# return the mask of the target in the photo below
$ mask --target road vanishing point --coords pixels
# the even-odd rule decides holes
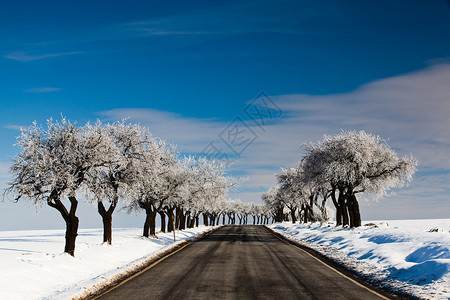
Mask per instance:
[[[371,299],[390,299],[380,293],[371,289],[342,273],[308,252],[284,241],[264,226],[252,225],[228,225],[220,228],[157,261],[149,267],[95,298],[103,300],[116,299],[198,299],[202,300],[225,299]]]

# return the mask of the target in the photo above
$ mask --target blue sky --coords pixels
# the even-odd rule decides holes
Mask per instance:
[[[448,1],[319,1],[94,1],[0,1],[0,139],[0,172],[4,186],[9,177],[7,169],[17,151],[13,146],[20,126],[28,126],[35,120],[43,124],[49,117],[58,118],[62,114],[79,123],[96,120],[115,121],[124,117],[147,126],[155,135],[177,144],[182,152],[198,153],[211,142],[226,152],[231,152],[220,138],[221,132],[238,116],[258,137],[235,161],[231,173],[248,176],[249,180],[230,196],[247,201],[258,201],[260,192],[274,184],[273,174],[283,167],[293,164],[302,157],[298,147],[303,143],[320,140],[324,134],[334,134],[342,130],[365,130],[383,136],[402,155],[414,154],[422,162],[417,176],[409,187],[388,198],[375,202],[362,200],[362,213],[364,219],[449,217],[450,213],[449,192],[450,166],[448,129],[450,69],[450,6]],[[33,208],[4,201],[0,216],[12,220],[0,225],[0,230],[33,227],[51,228],[55,225],[45,217],[57,214],[44,206],[36,216]],[[263,90],[284,112],[262,128],[253,123],[243,109]],[[141,220],[135,221],[124,216],[116,225],[140,225]],[[25,211],[33,217],[24,226],[16,220]],[[85,207],[79,211],[97,219],[95,208]],[[97,221],[85,221],[85,227],[96,227]]]

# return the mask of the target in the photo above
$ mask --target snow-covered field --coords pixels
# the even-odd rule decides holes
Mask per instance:
[[[86,290],[94,285],[101,285],[118,274],[121,274],[142,264],[152,256],[173,246],[173,234],[157,234],[158,239],[150,238],[142,238],[142,228],[129,228],[125,229],[114,229],[112,246],[102,245],[102,229],[79,230],[74,258],[62,253],[64,248],[64,230],[18,231],[0,231],[0,299],[69,299],[73,296],[82,295]],[[177,242],[191,238],[212,228],[201,226],[200,227],[176,232]]]
[[[450,219],[436,220],[408,220],[363,222],[363,224],[375,223],[375,226],[364,226],[354,229],[349,229],[334,226],[334,224],[298,224],[286,223],[269,225],[272,229],[288,238],[313,249],[339,263],[375,284],[383,286],[388,289],[427,299],[450,299]]]

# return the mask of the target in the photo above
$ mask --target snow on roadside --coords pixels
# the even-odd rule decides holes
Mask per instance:
[[[355,272],[365,279],[388,290],[394,291],[426,299],[450,299],[450,219],[443,220],[406,220],[365,222],[370,225],[352,229],[337,227],[333,224],[305,224],[279,223],[268,226],[275,231],[292,240],[315,250],[337,263],[342,265]]]
[[[174,246],[172,233],[157,234],[158,239],[142,237],[142,228],[137,228],[113,229],[113,241],[111,246],[102,244],[102,229],[93,229],[79,230],[75,252],[75,258],[63,253],[64,245],[64,230],[18,231],[4,231],[0,233],[0,299],[67,299],[77,295],[82,295],[86,290],[94,285],[101,285],[119,274],[126,272],[136,266],[141,264],[149,258]],[[191,239],[213,227],[200,226],[200,227],[176,232],[177,243]]]

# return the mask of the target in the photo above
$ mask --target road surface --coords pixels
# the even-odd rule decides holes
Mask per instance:
[[[244,225],[246,226],[224,226],[161,261],[146,271],[102,295],[99,299],[199,299],[203,300],[224,299],[384,299],[381,295],[364,287],[333,269],[306,252],[281,240],[262,226]]]

